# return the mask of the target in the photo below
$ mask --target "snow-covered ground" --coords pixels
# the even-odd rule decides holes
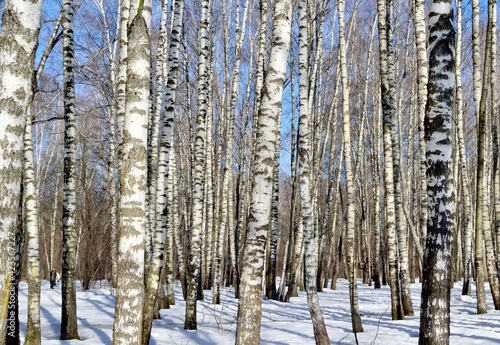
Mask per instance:
[[[181,296],[180,286],[176,284],[176,305],[167,310],[161,310],[162,320],[154,320],[151,344],[234,344],[236,322],[237,302],[231,289],[222,289],[221,304],[217,306],[211,304],[211,291],[205,291],[205,301],[198,302],[198,331],[187,331],[183,330],[185,306]],[[84,292],[77,290],[77,302],[79,335],[84,341],[59,341],[61,296],[60,288],[51,290],[48,282],[43,282],[41,303],[42,345],[67,344],[111,344],[115,297],[110,289],[98,285],[94,289]],[[419,311],[420,307],[420,284],[412,284],[411,289],[415,314],[403,321],[392,321],[390,310],[390,292],[388,286],[383,286],[381,290],[359,284],[359,303],[364,332],[357,335],[359,344],[418,344]],[[461,295],[461,284],[456,284],[451,294],[451,345],[500,344],[500,312],[494,310],[488,285],[486,283],[488,314],[476,316],[475,286],[471,297]],[[290,303],[286,304],[274,301],[264,300],[261,337],[261,344],[286,345],[297,344],[301,345],[314,344],[314,337],[304,292],[299,292],[299,297],[292,298]],[[355,344],[355,338],[351,330],[348,288],[347,280],[338,280],[336,292],[327,288],[319,297],[330,339],[332,344]],[[23,344],[26,328],[27,284],[23,281],[20,285],[21,339]]]

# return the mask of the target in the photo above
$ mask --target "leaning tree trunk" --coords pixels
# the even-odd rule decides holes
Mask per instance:
[[[0,35],[0,98],[0,140],[2,144],[2,149],[0,157],[0,211],[2,215],[2,228],[0,234],[0,299],[7,302],[6,295],[9,292],[12,266],[10,261],[12,253],[7,249],[13,247],[13,234],[16,232],[22,179],[23,136],[26,117],[26,110],[30,99],[31,81],[33,71],[42,7],[42,0],[37,1],[7,0],[4,5]],[[0,339],[5,339],[8,303],[2,302],[2,316],[0,324]]]
[[[165,200],[164,196],[165,188],[165,177],[160,175],[159,169],[159,164],[167,164],[165,160],[162,163],[159,159],[159,147],[162,143],[159,139],[160,129],[160,124],[162,116],[164,84],[166,77],[167,70],[164,68],[165,64],[165,52],[167,44],[167,23],[168,3],[164,0],[162,0],[159,34],[157,45],[155,74],[156,78],[156,88],[155,95],[151,94],[150,107],[150,117],[148,141],[148,193],[147,195],[148,209],[146,237],[146,243],[147,259],[145,272],[148,277],[146,280],[146,286],[150,277],[154,280],[155,272],[150,275],[149,270],[150,265],[156,265],[158,268],[158,260],[159,248],[154,249],[156,233],[161,227],[161,221],[163,208],[157,205],[158,202],[164,206]],[[145,307],[149,302],[151,293],[146,291]],[[148,318],[149,311],[145,309],[145,316]],[[163,201],[158,201],[158,197],[163,197]],[[156,251],[157,258],[152,257],[156,254],[152,251]],[[175,0],[171,5],[175,8]],[[165,170],[165,165],[163,165],[163,173]]]
[[[153,317],[154,307],[156,303],[156,293],[158,289],[162,258],[164,254],[165,237],[167,232],[168,213],[166,209],[167,199],[167,175],[176,172],[167,170],[171,148],[172,135],[173,131],[175,94],[177,87],[179,48],[183,20],[184,0],[176,0],[174,6],[174,13],[173,24],[170,47],[168,57],[168,74],[165,99],[165,112],[163,122],[164,126],[161,139],[159,160],[157,170],[157,177],[153,173],[152,179],[157,178],[157,182],[152,184],[152,188],[156,188],[155,192],[156,196],[156,208],[153,212],[150,205],[149,212],[157,213],[155,217],[149,215],[149,219],[155,223],[151,230],[154,234],[153,253],[147,275],[143,314],[143,328],[142,341],[144,345],[149,343]],[[156,108],[162,107],[162,102],[156,101]],[[172,233],[172,228],[170,225],[169,232],[169,238],[173,238]],[[162,26],[162,34],[166,36],[166,27]],[[171,254],[172,247],[169,247],[166,251]],[[161,93],[157,93],[156,97],[161,99]],[[152,154],[153,165],[156,159]],[[160,44],[158,49],[165,49]],[[158,78],[159,83],[164,78]],[[172,246],[171,241],[166,244]],[[157,88],[162,88],[158,84]]]
[[[429,216],[427,225],[428,233],[424,258],[419,344],[448,344],[450,332],[451,244],[452,235],[455,224],[455,196],[452,165],[452,129],[454,82],[454,63],[455,33],[453,25],[453,15],[452,0],[446,1],[430,2],[429,37],[430,48],[429,65],[429,90],[425,123],[425,130],[427,165],[427,187],[429,199]]]
[[[74,77],[74,47],[73,24],[73,10],[74,4],[72,0],[65,0],[63,6],[63,47],[64,89],[64,115],[65,127],[64,150],[64,191],[63,214],[63,247],[62,270],[62,301],[61,332],[60,336],[61,340],[79,339],[77,323],[76,292],[75,280],[76,266],[76,216],[75,212],[76,204],[76,123]]]
[[[150,41],[149,30],[151,19],[151,2],[148,0],[132,2],[128,30],[128,48],[127,85],[126,102],[123,132],[122,167],[120,178],[120,233],[117,293],[113,334],[113,345],[126,344],[142,344],[142,317],[144,294],[144,265],[146,220],[147,214],[146,203],[147,181],[147,132],[150,86]]]
[[[317,287],[318,261],[314,236],[313,217],[311,198],[311,185],[309,165],[312,161],[310,116],[308,103],[309,83],[308,77],[309,57],[308,51],[309,45],[307,32],[308,28],[307,0],[300,0],[298,5],[299,11],[299,98],[300,106],[298,144],[298,168],[299,192],[301,203],[301,212],[304,231],[305,257],[304,256],[305,270],[305,281],[308,305],[313,325],[315,339],[317,344],[330,344],[322,312],[319,304]]]
[[[292,7],[292,2],[288,0],[276,0],[275,5],[274,21],[268,72],[265,79],[259,111],[255,146],[254,169],[252,180],[248,230],[243,255],[236,341],[236,345],[254,345],[259,343],[260,335],[262,291],[262,283],[265,255],[266,239],[269,227],[269,209],[272,197],[272,178],[274,149],[277,136],[280,135],[277,115],[281,108],[282,98],[290,39]]]

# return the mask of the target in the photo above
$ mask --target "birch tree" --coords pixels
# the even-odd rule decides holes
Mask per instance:
[[[475,238],[475,258],[476,280],[477,310],[478,314],[486,313],[486,307],[484,285],[484,260],[482,219],[483,217],[482,197],[483,185],[483,169],[484,159],[478,156],[476,190],[476,207]],[[480,47],[479,24],[479,0],[472,0],[472,17],[473,69],[473,95],[475,112],[478,124],[481,122],[480,115],[481,83],[481,68]],[[483,149],[484,141],[483,144],[480,133],[478,136],[478,155],[484,155]]]
[[[493,145],[493,168],[495,217],[495,234],[496,252],[498,256],[500,252],[500,172],[498,159],[499,153],[499,142],[498,129],[500,113],[499,104],[498,93],[496,88],[497,84],[497,47],[495,43],[497,40],[497,3],[493,1],[490,2],[491,10],[491,30],[492,34],[491,39],[492,44],[491,47],[491,77],[492,75],[491,82],[492,116],[491,122]]]
[[[339,59],[343,93],[342,94],[343,137],[344,151],[344,164],[347,195],[347,260],[351,314],[352,327],[354,333],[363,332],[359,310],[357,291],[356,274],[356,266],[354,252],[355,218],[354,187],[352,173],[351,147],[350,130],[349,97],[349,88],[347,74],[346,42],[345,37],[345,22],[344,18],[345,12],[345,0],[338,1],[339,13]]]
[[[35,1],[7,0],[4,5],[0,35],[0,96],[0,139],[3,144],[0,157],[0,222],[2,230],[0,234],[0,297],[2,301],[2,316],[0,326],[0,339],[5,339],[5,335],[8,305],[6,295],[10,288],[12,265],[13,236],[16,231],[19,207],[22,174],[23,138],[27,107],[30,99],[31,81],[34,65],[42,7],[42,0]]]
[[[488,26],[486,38],[485,63],[484,64],[482,86],[479,111],[477,115],[478,124],[477,167],[476,200],[476,263],[478,310],[478,314],[486,313],[484,290],[484,284],[483,271],[477,271],[483,267],[483,253],[486,254],[486,267],[493,300],[495,305],[495,309],[500,309],[500,303],[498,273],[494,258],[489,209],[490,198],[489,197],[489,179],[488,166],[489,146],[487,141],[489,136],[487,124],[488,122],[487,103],[489,99],[490,86],[491,56],[491,46],[493,42],[491,40],[491,6],[489,6]],[[484,250],[483,252],[483,241],[484,239]]]
[[[35,178],[34,161],[32,135],[32,126],[31,111],[29,111],[26,124],[24,138],[24,178],[23,178],[25,198],[26,226],[28,241],[28,318],[25,345],[41,345],[40,315],[40,293],[41,289],[40,274],[39,230],[38,223],[38,207]]]
[[[298,167],[299,191],[301,202],[302,221],[304,229],[305,257],[305,267],[307,300],[313,326],[316,344],[329,344],[330,342],[319,303],[317,290],[318,258],[316,251],[316,244],[314,238],[313,217],[311,203],[311,186],[309,166],[311,162],[311,158],[312,154],[310,145],[311,135],[309,119],[311,116],[308,105],[309,85],[308,70],[309,64],[308,17],[307,0],[300,0],[298,5],[299,9],[299,91],[300,105],[298,147]]]
[[[236,345],[252,345],[259,344],[260,334],[263,271],[264,269],[266,240],[270,224],[269,209],[271,205],[272,189],[273,160],[276,140],[279,134],[278,113],[281,108],[284,83],[290,41],[292,2],[288,0],[277,0],[275,3],[273,29],[269,67],[263,86],[256,130],[255,148],[253,161],[254,169],[252,180],[247,236],[243,251],[240,296],[238,306],[238,318],[236,338]]]
[[[466,153],[465,148],[464,135],[465,129],[463,123],[464,123],[462,87],[461,67],[462,19],[462,0],[457,0],[456,4],[457,14],[457,31],[455,55],[456,101],[457,135],[457,139],[460,170],[460,179],[465,210],[465,213],[462,222],[462,226],[464,230],[464,279],[462,293],[464,295],[470,295],[472,282],[472,232],[471,209],[471,204],[467,168]]]
[[[207,111],[208,85],[208,61],[210,45],[208,33],[209,23],[210,4],[208,0],[201,1],[201,14],[200,19],[199,42],[198,79],[198,101],[196,119],[196,130],[194,146],[194,160],[192,204],[192,227],[189,236],[189,240],[191,251],[189,270],[189,281],[186,299],[186,312],[184,329],[192,330],[197,329],[197,320],[196,316],[197,298],[199,279],[201,272],[201,235],[203,219],[203,205],[204,195],[203,190],[205,145],[206,131],[205,122]]]
[[[386,25],[387,47],[387,67],[388,65],[387,75],[389,87],[388,92],[391,100],[389,104],[391,116],[391,134],[393,166],[394,190],[395,212],[395,218],[398,244],[397,245],[399,256],[399,285],[401,289],[401,294],[403,310],[404,314],[411,316],[414,314],[411,298],[409,275],[408,250],[407,247],[407,232],[403,207],[403,192],[402,177],[401,154],[399,146],[397,121],[398,123],[397,111],[395,97],[396,86],[395,77],[395,61],[393,25],[393,0],[386,0]],[[387,161],[386,164],[391,164]]]
[[[118,178],[121,179],[122,166],[123,132],[126,98],[127,68],[128,63],[127,59],[128,51],[128,37],[127,30],[130,12],[130,4],[131,0],[122,0],[121,5],[120,30],[119,43],[120,49],[117,79],[116,100],[116,114],[118,134],[117,147],[118,145]],[[119,256],[119,241],[120,236],[119,231],[120,226],[118,225],[112,235],[114,239],[112,253],[112,276],[113,286],[116,286],[117,282]],[[117,203],[119,208],[121,192],[119,188]],[[117,219],[117,224],[120,224],[120,219]]]
[[[75,278],[76,268],[76,217],[75,213],[76,201],[76,121],[74,74],[74,35],[73,31],[74,13],[74,2],[70,0],[65,0],[63,4],[63,58],[64,80],[64,120],[65,124],[64,147],[64,189],[63,212],[63,253],[62,276],[62,293],[61,340],[80,339],[78,334]]]
[[[417,85],[419,132],[419,144],[420,162],[419,166],[420,176],[420,230],[422,238],[426,239],[427,229],[427,219],[428,215],[427,204],[426,154],[424,132],[424,128],[425,108],[427,100],[427,87],[428,75],[427,54],[426,39],[425,16],[425,0],[415,0],[413,3],[413,18],[415,29],[415,39],[417,51]]]
[[[165,101],[164,127],[161,139],[158,172],[158,182],[153,185],[157,187],[156,192],[156,217],[150,217],[156,223],[152,228],[155,234],[155,240],[153,250],[153,254],[146,284],[143,326],[143,344],[148,344],[153,318],[153,310],[156,298],[155,297],[159,281],[161,257],[163,253],[162,247],[164,246],[167,229],[167,220],[168,210],[166,209],[167,201],[167,178],[168,174],[174,174],[176,171],[168,171],[169,156],[171,149],[171,143],[175,110],[174,105],[177,86],[177,80],[179,60],[179,47],[182,29],[184,6],[184,0],[176,0],[174,6],[173,28],[172,26],[170,47],[168,55],[168,74]],[[156,101],[156,107],[162,107],[161,101]],[[170,227],[169,238],[173,238]],[[157,93],[156,97],[161,98],[161,93]],[[172,245],[172,242],[168,242],[167,245]],[[168,247],[167,252],[173,249]],[[166,2],[162,5],[166,7]],[[173,264],[169,261],[169,265]]]
[[[427,225],[428,233],[424,257],[419,341],[419,345],[430,344],[449,344],[450,326],[450,282],[451,248],[452,232],[454,228],[455,208],[455,196],[452,165],[452,131],[453,97],[455,84],[454,67],[455,32],[453,24],[453,9],[451,0],[441,1],[430,1],[429,12],[429,46],[430,50],[429,61],[429,82],[427,108],[425,123],[425,130],[427,165],[427,188],[429,199],[429,216]]]
[[[404,315],[401,304],[399,284],[398,278],[396,250],[396,238],[394,192],[394,180],[392,142],[392,105],[394,100],[389,90],[392,87],[389,82],[388,49],[387,24],[386,20],[387,14],[386,0],[377,0],[378,22],[379,34],[380,68],[381,97],[383,116],[383,132],[384,172],[386,216],[387,237],[389,273],[390,286],[391,290],[391,300],[392,320],[399,320],[404,319]]]
[[[150,85],[150,36],[149,31],[151,20],[151,0],[139,0],[131,3],[130,16],[128,27],[128,56],[126,90],[126,96],[123,133],[122,170],[120,178],[120,228],[118,278],[113,335],[113,344],[142,344],[142,317],[144,293],[144,266],[146,219],[147,215],[146,202],[147,178],[147,137]]]

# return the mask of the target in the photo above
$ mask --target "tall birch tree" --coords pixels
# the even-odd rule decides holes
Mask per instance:
[[[427,108],[425,123],[425,130],[427,165],[427,188],[429,199],[429,216],[427,225],[428,231],[424,259],[419,341],[419,345],[432,344],[449,344],[450,326],[450,287],[451,243],[453,230],[455,225],[455,196],[452,165],[452,122],[455,80],[454,72],[455,34],[453,23],[453,9],[451,0],[430,1],[429,12],[429,46],[430,50],[429,61],[429,82]]]
[[[265,249],[270,220],[269,213],[272,197],[272,178],[274,165],[273,161],[276,140],[279,134],[278,114],[281,108],[284,84],[290,40],[292,8],[292,2],[288,0],[277,0],[275,3],[273,29],[269,67],[263,86],[256,127],[255,146],[253,161],[254,168],[251,188],[247,236],[243,253],[240,292],[238,307],[238,318],[236,338],[236,345],[252,345],[259,344],[261,319],[262,283],[265,258]]]
[[[489,101],[490,85],[491,55],[491,13],[489,10],[488,26],[486,40],[485,59],[479,110],[477,114],[478,128],[477,160],[476,207],[476,273],[478,308],[478,314],[486,313],[484,290],[483,254],[486,254],[486,266],[489,282],[494,303],[496,310],[500,308],[499,292],[498,285],[498,275],[494,257],[490,222],[489,205],[490,201],[489,194],[488,157],[488,136],[487,102]],[[484,241],[484,251],[483,248],[483,239]]]
[[[12,264],[11,258],[13,246],[13,235],[16,229],[19,207],[22,174],[23,136],[26,119],[26,112],[31,93],[31,81],[34,65],[42,7],[42,1],[7,0],[4,5],[0,35],[0,96],[0,140],[3,144],[0,156],[0,222],[1,226],[0,239],[0,297],[2,301],[7,301],[6,296],[10,287]],[[5,340],[5,334],[8,304],[2,302],[2,316],[0,324],[0,338]]]
[[[150,80],[150,36],[149,31],[151,20],[151,0],[138,0],[131,3],[130,14],[128,25],[128,57],[126,87],[126,95],[123,132],[122,163],[122,169],[120,177],[120,229],[117,292],[113,333],[113,344],[142,344],[142,317],[144,293],[144,265],[146,220],[147,214],[146,203],[147,181],[147,145]]]
[[[199,279],[201,272],[201,235],[203,219],[203,207],[204,195],[203,190],[205,145],[206,133],[205,121],[207,113],[208,85],[208,61],[210,50],[210,45],[208,33],[209,25],[210,3],[208,0],[201,1],[201,14],[200,19],[199,42],[198,79],[198,101],[196,119],[196,129],[194,145],[193,189],[192,198],[192,227],[189,236],[189,243],[191,251],[189,270],[189,281],[186,299],[186,312],[184,328],[191,330],[197,329],[196,309],[197,305],[197,298]]]
[[[394,193],[394,180],[392,142],[392,105],[394,101],[393,96],[389,90],[392,87],[389,82],[388,50],[387,23],[386,19],[387,15],[387,11],[386,0],[377,0],[378,22],[379,34],[380,68],[381,97],[383,116],[383,138],[384,164],[385,201],[386,209],[386,218],[387,236],[389,275],[391,294],[391,307],[393,320],[400,320],[404,319],[404,314],[402,309],[398,276],[398,271],[396,235]]]
[[[167,178],[168,174],[174,174],[176,171],[168,171],[169,156],[171,149],[171,145],[175,110],[174,106],[177,87],[177,80],[179,60],[179,48],[182,30],[184,6],[184,0],[176,0],[174,5],[173,28],[172,26],[170,48],[168,54],[168,73],[165,100],[165,112],[163,122],[164,126],[161,138],[157,181],[156,185],[156,217],[152,217],[156,224],[151,228],[155,233],[155,239],[151,263],[146,282],[143,327],[143,344],[147,344],[149,341],[153,317],[153,311],[156,299],[155,297],[159,282],[161,257],[163,253],[162,247],[165,240],[167,230],[168,212],[166,208],[167,202]],[[161,102],[156,102],[156,107],[162,107]],[[161,98],[161,92],[155,96]],[[166,252],[170,252],[173,248],[168,248]],[[172,245],[172,242],[168,242],[167,245]],[[163,6],[168,6],[165,2]]]
[[[347,73],[347,60],[346,53],[347,49],[345,37],[345,0],[338,1],[339,25],[339,57],[342,86],[343,91],[342,96],[343,136],[345,180],[347,192],[347,263],[349,286],[351,317],[353,332],[356,333],[363,332],[359,310],[357,291],[356,274],[356,267],[354,251],[355,221],[354,187],[352,171],[351,147],[349,101],[349,89]]]
[[[24,174],[23,181],[24,185],[25,201],[26,225],[28,245],[27,265],[28,269],[27,279],[28,283],[28,318],[25,345],[41,345],[40,310],[40,292],[41,294],[40,269],[39,234],[38,219],[38,207],[35,178],[34,161],[32,134],[32,126],[31,111],[28,111],[28,115],[25,129],[24,140]]]
[[[417,87],[419,131],[419,154],[420,162],[419,166],[420,176],[420,218],[421,236],[425,239],[427,232],[427,219],[428,215],[427,204],[426,155],[424,132],[425,108],[427,100],[427,90],[428,74],[427,55],[425,17],[425,0],[415,0],[413,3],[413,18],[415,29],[415,38],[417,53]]]
[[[456,0],[457,22],[457,30],[455,56],[456,100],[457,136],[460,171],[460,179],[465,210],[464,216],[462,220],[462,226],[464,229],[464,278],[462,293],[464,295],[470,295],[472,282],[472,232],[471,209],[471,204],[467,168],[464,134],[465,130],[464,125],[464,121],[461,69],[462,19],[462,0]]]
[[[130,12],[130,0],[122,0],[121,3],[120,29],[119,44],[120,49],[117,79],[116,100],[116,115],[118,134],[117,147],[118,145],[118,178],[121,178],[122,167],[123,131],[125,111],[126,95],[127,70],[128,36],[127,31]],[[112,229],[112,240],[114,238],[111,256],[112,256],[112,276],[113,286],[116,286],[117,282],[119,256],[119,229],[120,219],[116,220],[118,226]],[[119,188],[117,196],[118,198],[116,202],[119,208],[121,192]]]
[[[64,121],[65,125],[64,146],[64,189],[63,212],[63,252],[62,275],[62,301],[61,332],[60,336],[61,340],[80,339],[78,334],[75,278],[76,270],[76,251],[77,247],[76,238],[76,215],[75,211],[76,205],[76,120],[74,74],[74,35],[73,31],[74,15],[74,0],[65,0],[63,4],[63,59],[64,81]]]
[[[313,218],[311,199],[311,189],[310,172],[309,167],[312,162],[311,141],[310,110],[308,105],[309,85],[308,70],[309,64],[308,15],[307,0],[300,0],[298,4],[299,10],[299,95],[300,106],[298,145],[298,168],[299,190],[301,202],[301,216],[304,230],[305,258],[304,256],[307,300],[313,326],[316,344],[329,344],[330,342],[319,303],[317,287],[318,259],[314,237]]]

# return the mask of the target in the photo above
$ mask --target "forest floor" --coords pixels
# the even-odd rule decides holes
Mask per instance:
[[[198,302],[198,331],[187,331],[183,330],[185,307],[178,281],[175,290],[176,304],[169,309],[160,311],[162,319],[154,321],[150,345],[170,344],[174,345],[199,344],[217,345],[234,344],[236,324],[237,301],[231,288],[222,288],[221,293],[221,305],[211,305],[212,296],[210,291],[205,291],[205,301]],[[66,344],[111,345],[115,296],[110,288],[98,285],[82,293],[78,286],[77,293],[78,327],[79,335],[84,341],[59,341],[61,306],[61,293],[60,286],[51,291],[49,282],[43,281],[42,286],[41,309],[42,345]],[[411,289],[415,315],[403,321],[391,321],[389,286],[384,286],[378,291],[369,286],[358,284],[359,303],[364,332],[357,334],[359,344],[379,344],[383,345],[418,344],[419,319],[421,284],[412,284]],[[500,344],[500,312],[494,309],[488,284],[486,284],[488,314],[476,315],[475,285],[471,296],[461,296],[461,283],[456,283],[451,292],[451,333],[450,344],[455,345],[488,344]],[[299,297],[292,298],[289,304],[268,300],[263,300],[262,317],[261,344],[286,345],[297,344],[301,345],[314,344],[313,330],[308,311],[305,292],[299,290]],[[328,289],[318,294],[330,339],[332,344],[357,344],[354,335],[351,331],[348,286],[347,280],[339,279],[335,291]],[[20,285],[20,304],[21,343],[23,343],[26,331],[27,299],[27,284],[23,281]]]

